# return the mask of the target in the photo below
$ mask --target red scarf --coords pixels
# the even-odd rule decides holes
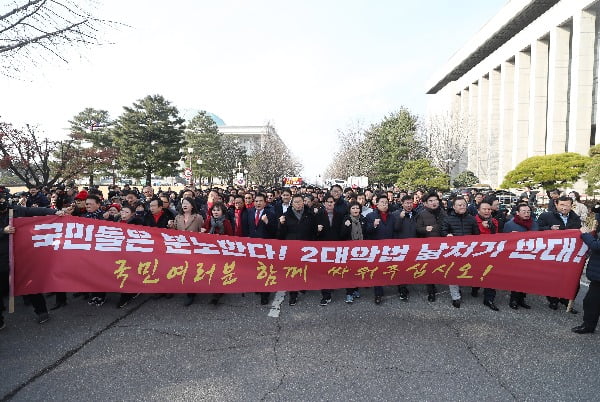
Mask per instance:
[[[382,212],[380,211],[381,220],[385,223],[386,223],[388,216],[388,212]]]
[[[158,222],[160,218],[164,213],[164,209],[163,211],[162,208],[158,214],[153,214],[153,217],[155,221],[155,223],[159,223]]]
[[[515,223],[527,229],[527,231],[531,230],[532,224],[533,224],[533,220],[531,219],[525,220],[521,219],[518,215],[515,215],[514,219],[513,219]]]
[[[234,235],[237,236],[241,236],[243,235],[242,226],[242,218],[241,220],[243,210],[241,209],[236,209],[235,212],[235,230]]]

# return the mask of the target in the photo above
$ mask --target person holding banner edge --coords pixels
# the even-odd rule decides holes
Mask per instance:
[[[589,248],[591,253],[587,264],[586,275],[590,282],[589,287],[583,302],[583,323],[571,329],[575,333],[579,334],[594,333],[597,326],[600,315],[600,240],[596,231],[591,232],[586,228],[579,229],[582,233],[581,238]],[[597,220],[594,224],[596,230],[598,223]]]
[[[8,277],[9,273],[9,236],[15,233],[15,227],[9,224],[9,209],[12,209],[14,218],[53,215],[63,216],[64,212],[49,208],[37,207],[25,207],[16,205],[11,207],[8,202],[7,193],[2,193],[0,196],[0,224],[3,229],[0,232],[0,329],[5,327],[3,312],[5,308],[3,299],[4,295],[9,289]],[[37,320],[39,324],[44,323],[49,320],[48,310],[46,304],[43,294],[33,294],[25,296],[31,303],[37,316]]]

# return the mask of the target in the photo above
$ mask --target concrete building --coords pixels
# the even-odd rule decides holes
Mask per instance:
[[[212,118],[217,125],[219,132],[224,135],[232,137],[242,145],[249,154],[255,150],[263,148],[266,140],[269,136],[273,136],[280,140],[276,130],[272,125],[268,123],[263,126],[237,126],[227,125],[221,117],[211,112],[206,112],[207,115]],[[181,116],[188,122],[201,111],[199,109],[185,108],[180,111]]]
[[[498,188],[506,173],[523,160],[532,156],[568,152],[586,154],[591,146],[596,144],[596,125],[599,118],[598,98],[600,17],[600,0],[511,0],[436,73],[427,85],[427,94],[433,94],[428,113],[449,112],[467,116],[476,124],[470,139],[472,145],[467,153],[467,166],[485,183]]]
[[[264,126],[230,126],[224,125],[218,127],[220,133],[226,136],[229,136],[239,141],[239,142],[246,150],[249,155],[254,150],[258,148],[262,149],[264,147],[265,141],[269,136],[273,136],[279,138],[277,133],[274,127],[268,124]]]

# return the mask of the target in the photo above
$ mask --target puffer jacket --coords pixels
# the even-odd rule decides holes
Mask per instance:
[[[446,236],[451,233],[454,236],[475,235],[479,235],[480,231],[474,216],[467,213],[460,215],[453,211],[443,220],[440,232],[441,236]]]

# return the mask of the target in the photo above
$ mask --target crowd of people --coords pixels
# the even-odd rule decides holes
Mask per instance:
[[[178,192],[149,186],[140,189],[127,185],[110,187],[106,196],[96,187],[86,187],[80,190],[76,187],[32,188],[15,198],[0,187],[0,217],[3,230],[0,236],[0,329],[4,327],[3,310],[8,288],[8,236],[15,231],[8,223],[8,209],[13,208],[15,217],[64,214],[91,219],[118,221],[123,223],[220,235],[270,239],[316,241],[341,241],[420,238],[551,230],[579,229],[583,240],[592,250],[586,273],[591,282],[584,303],[584,323],[572,330],[577,333],[594,332],[600,316],[600,241],[593,230],[600,219],[600,204],[588,209],[575,191],[565,194],[557,189],[548,192],[549,202],[545,209],[539,207],[535,193],[529,188],[511,205],[501,204],[498,196],[492,191],[484,193],[475,190],[446,194],[436,191],[390,189],[345,189],[336,184],[327,189],[314,186],[293,186],[288,188],[236,187],[201,189],[189,186]],[[32,305],[40,323],[47,321],[49,317],[44,295],[29,295],[24,298]],[[510,309],[529,309],[524,292],[510,292]],[[99,307],[106,302],[106,293],[98,292],[93,294],[76,293],[72,296],[88,299],[88,304]],[[483,305],[494,311],[500,310],[495,302],[496,290],[485,288],[483,292]],[[459,285],[449,285],[451,305],[460,309],[463,295]],[[67,293],[56,293],[52,311],[67,306]],[[361,296],[359,288],[345,289],[344,301],[349,304]],[[325,307],[332,301],[333,289],[322,289],[320,305]],[[137,294],[121,294],[116,306],[123,309]],[[401,284],[396,287],[399,299],[409,301],[409,287]],[[378,305],[383,303],[384,287],[374,287],[373,300]],[[560,303],[567,305],[568,300],[548,297],[548,308],[557,310]],[[437,286],[429,283],[426,287],[429,302],[436,302]],[[297,305],[299,292],[290,291],[288,301],[290,306]],[[261,304],[269,304],[271,294],[259,292]],[[195,294],[186,294],[184,306],[194,304]],[[589,213],[595,213],[594,225],[586,224]],[[213,294],[210,303],[218,304],[221,294]],[[470,289],[471,297],[479,297],[480,288]],[[172,298],[172,294],[156,294],[154,298]]]

